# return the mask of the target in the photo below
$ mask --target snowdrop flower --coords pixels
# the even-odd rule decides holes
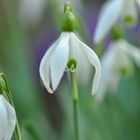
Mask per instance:
[[[93,66],[95,66],[96,72],[94,78],[93,85],[93,89],[92,94],[96,93],[99,84],[100,74],[100,62],[96,54],[85,44],[78,39],[74,33],[70,32],[62,32],[59,38],[49,49],[44,56],[41,61],[40,68],[40,74],[41,78],[49,93],[53,93],[53,91],[55,91],[64,73],[67,63],[69,59],[74,58],[77,62],[77,74],[81,76],[86,75],[83,70],[83,73],[79,72],[82,70],[88,69],[90,65]],[[52,89],[51,87],[52,84]]]
[[[115,23],[120,19],[122,19],[125,24],[130,25],[135,24],[137,22],[138,16],[137,4],[138,4],[140,9],[140,5],[137,3],[140,3],[139,0],[108,0],[104,5],[99,16],[99,18],[95,32],[94,38],[94,42],[97,43],[98,43],[104,39],[106,35]]]
[[[67,2],[64,9],[65,12],[64,17],[63,31],[58,39],[48,50],[44,56],[41,61],[40,68],[40,75],[43,82],[49,93],[53,93],[57,88],[64,73],[66,69],[67,64],[70,59],[75,59],[77,63],[76,74],[81,77],[87,75],[86,71],[90,66],[94,66],[96,71],[95,74],[93,82],[92,90],[92,94],[96,93],[99,85],[101,69],[100,62],[97,56],[92,49],[91,49],[85,44],[79,40],[77,36],[73,33],[74,28],[75,18],[72,13],[71,11],[71,7],[70,7]]]
[[[101,60],[102,71],[101,76],[101,80],[98,94],[96,96],[97,101],[102,101],[108,91],[113,92],[115,92],[116,91],[118,87],[119,81],[123,75],[131,76],[131,75],[133,71],[133,60],[140,68],[140,49],[137,49],[139,48],[133,46],[125,40],[121,39],[120,40],[112,42],[109,48],[110,49],[106,51]]]
[[[13,133],[16,125],[16,116],[14,108],[10,105],[10,103],[6,100],[4,96],[0,94],[0,140],[11,140],[12,138]]]

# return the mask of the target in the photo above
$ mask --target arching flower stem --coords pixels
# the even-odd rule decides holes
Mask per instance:
[[[75,140],[79,140],[79,134],[78,119],[78,91],[76,79],[76,75],[75,72],[70,72],[71,84],[72,99],[73,101],[73,118],[74,122],[75,136]]]
[[[70,59],[67,64],[67,67],[66,68],[68,72],[70,72],[71,89],[72,94],[70,95],[72,95],[73,107],[73,120],[74,124],[75,136],[75,140],[79,140],[79,134],[78,119],[78,90],[76,78],[76,71],[77,63],[75,59]]]

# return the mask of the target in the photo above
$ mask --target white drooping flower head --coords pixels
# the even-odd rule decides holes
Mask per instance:
[[[95,43],[98,43],[103,40],[112,27],[120,18],[121,21],[122,19],[124,23],[128,25],[135,25],[136,21],[137,22],[138,17],[138,13],[137,4],[140,10],[140,5],[137,3],[140,3],[139,0],[108,0],[103,6],[103,8],[101,10],[97,24],[97,26],[95,32],[94,39],[93,39]]]
[[[92,49],[90,49],[87,45],[80,41],[77,37],[73,32],[75,19],[71,11],[71,7],[65,7],[64,12],[65,10],[65,13],[64,18],[65,16],[63,27],[63,31],[58,39],[48,50],[42,59],[41,62],[39,72],[40,70],[40,75],[43,82],[49,93],[53,93],[55,91],[59,84],[65,71],[67,64],[70,59],[75,59],[77,63],[76,73],[77,77],[82,77],[88,75],[86,72],[88,71],[89,67],[94,66],[96,71],[93,82],[92,90],[92,94],[96,93],[99,85],[101,70],[100,62],[97,56]]]
[[[92,93],[94,94],[97,91],[100,79],[100,70],[101,72],[100,62],[96,54],[85,44],[78,39],[74,33],[70,32],[62,32],[58,40],[51,46],[44,56],[41,61],[40,68],[40,75],[42,80],[48,91],[48,92],[53,93],[53,91],[55,91],[58,86],[63,75],[67,64],[69,60],[69,59],[74,58],[77,62],[77,67],[76,69],[77,75],[81,76],[86,75],[86,71],[85,69],[87,69],[91,66],[90,65],[95,67],[96,71],[94,78],[93,85],[93,89]]]
[[[116,92],[116,91],[118,87],[119,81],[123,75],[131,75],[133,71],[133,62],[135,62],[140,68],[140,49],[132,45],[125,40],[123,39],[119,39],[121,40],[114,41],[110,44],[109,49],[106,51],[101,60],[102,71],[101,74],[101,79],[98,95],[97,93],[95,97],[96,97],[97,101],[102,101],[104,98],[107,92]]]
[[[13,133],[16,125],[16,114],[14,109],[11,105],[5,98],[4,96],[0,94],[0,140],[11,140],[12,138]]]

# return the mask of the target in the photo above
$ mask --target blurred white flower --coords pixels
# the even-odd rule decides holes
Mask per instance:
[[[40,68],[40,75],[43,82],[49,93],[53,93],[53,91],[55,91],[58,86],[66,68],[67,62],[68,64],[69,59],[75,59],[77,62],[77,66],[76,71],[77,77],[82,77],[88,75],[87,71],[90,66],[94,66],[96,71],[95,74],[93,82],[92,90],[92,94],[96,93],[96,91],[97,91],[100,79],[101,69],[100,62],[97,56],[92,49],[91,49],[85,44],[78,39],[74,33],[70,32],[62,32],[59,38],[49,49],[44,56],[41,61]]]
[[[136,3],[137,4],[138,4],[140,9],[139,0],[108,0],[104,5],[99,16],[99,18],[95,32],[94,38],[94,42],[97,43],[98,43],[104,39],[106,35],[115,23],[120,19],[122,19],[123,20],[125,24],[129,25],[133,25],[137,22],[138,16],[138,11]]]
[[[3,95],[0,95],[0,140],[11,140],[15,127],[16,123],[16,116],[14,108],[10,105],[10,104],[5,98]]]
[[[45,9],[47,5],[47,1],[45,0],[20,0],[19,3],[19,8],[18,6],[19,10],[18,8],[19,12],[19,18],[22,24],[22,25],[33,26],[37,25],[40,21],[41,20]]]
[[[96,94],[96,97],[97,101],[101,101],[104,99],[105,95],[108,91],[113,92],[114,92],[117,90],[119,81],[123,75],[131,75],[133,71],[133,60],[140,68],[140,49],[137,49],[139,48],[133,46],[126,41],[122,39],[120,39],[120,40],[112,42],[109,48],[110,49],[106,51],[101,60],[101,64],[102,68],[101,73],[101,80],[98,94]]]

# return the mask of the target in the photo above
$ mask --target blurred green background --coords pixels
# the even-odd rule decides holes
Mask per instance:
[[[13,96],[20,125],[23,140],[74,140],[74,132],[72,119],[73,115],[72,102],[68,78],[64,76],[63,81],[54,95],[49,95],[41,82],[38,71],[40,60],[48,48],[58,37],[61,31],[61,21],[63,14],[63,10],[64,0],[0,0],[0,71],[6,74]],[[116,94],[107,94],[103,102],[98,105],[91,95],[91,88],[90,84],[84,87],[79,84],[79,116],[80,140],[140,140],[140,69],[134,65],[135,69],[135,74],[131,77],[122,77]],[[92,39],[97,21],[98,15],[101,7],[104,1],[102,0],[71,0],[75,15],[79,21],[79,25],[78,32],[81,37],[89,46],[93,47],[93,43]],[[132,29],[124,29],[126,38],[130,40],[135,45],[140,46],[139,36],[140,38],[140,27],[138,26]]]

